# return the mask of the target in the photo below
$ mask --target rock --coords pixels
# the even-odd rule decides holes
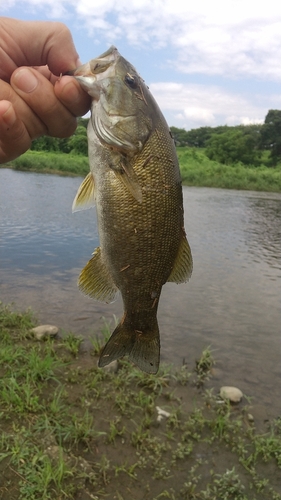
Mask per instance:
[[[248,420],[250,423],[254,423],[254,418],[252,414],[248,413],[247,416]]]
[[[43,340],[49,337],[54,337],[58,332],[58,327],[51,325],[40,325],[40,326],[33,328],[32,331],[34,335],[37,340]]]
[[[238,388],[229,386],[222,386],[220,390],[220,395],[223,399],[227,399],[231,402],[235,403],[239,403],[241,400],[243,396],[243,393]]]
[[[156,405],[156,409],[158,414],[157,418],[157,422],[162,422],[160,421],[164,418],[166,418],[170,417],[170,413],[164,410],[157,406]]]

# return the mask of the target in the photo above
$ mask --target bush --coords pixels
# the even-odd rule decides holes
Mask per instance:
[[[258,165],[260,154],[256,148],[256,141],[253,135],[249,134],[245,134],[242,130],[230,130],[218,135],[213,135],[207,142],[207,146],[205,152],[209,159],[217,161],[224,164],[231,165],[238,161],[243,163],[246,165]]]

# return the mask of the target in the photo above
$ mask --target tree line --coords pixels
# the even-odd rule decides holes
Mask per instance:
[[[264,151],[269,151],[268,166],[274,166],[281,161],[281,110],[269,110],[266,116],[263,124],[240,125],[236,126],[201,127],[187,131],[176,127],[171,127],[171,131],[174,137],[177,147],[185,146],[205,149],[205,153],[209,159],[217,161],[224,164],[232,164],[239,161],[247,165],[259,165]]]
[[[268,151],[268,155],[267,166],[274,166],[281,161],[281,110],[269,110],[266,116],[263,124],[240,125],[234,126],[202,127],[187,131],[183,129],[171,126],[171,129],[176,145],[182,147],[203,148],[206,155],[209,159],[217,161],[224,164],[232,164],[238,162],[248,165],[259,165],[262,160],[264,151]],[[87,155],[87,130],[88,119],[83,118],[79,118],[77,128],[74,134],[70,137],[61,139],[48,136],[41,137],[33,141],[31,149],[39,151],[48,151]]]

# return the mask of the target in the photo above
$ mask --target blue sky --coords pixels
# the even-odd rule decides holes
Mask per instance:
[[[120,53],[133,64],[149,86],[151,91],[158,102],[170,126],[189,129],[204,126],[230,125],[254,123],[262,123],[269,109],[281,109],[281,3],[276,0],[261,1],[257,0],[196,0],[191,2],[181,0],[24,0],[0,0],[0,15],[25,20],[57,20],[65,23],[70,29],[81,60],[85,62],[97,56],[114,43]]]

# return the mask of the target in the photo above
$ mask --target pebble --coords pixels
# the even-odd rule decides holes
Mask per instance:
[[[34,335],[37,340],[43,340],[49,337],[53,337],[57,334],[59,330],[58,327],[57,327],[53,325],[41,325],[32,329],[32,331]]]
[[[220,395],[223,399],[227,399],[231,402],[235,403],[239,403],[241,400],[243,396],[243,394],[239,388],[228,386],[222,386],[220,390]]]
[[[157,422],[162,422],[160,421],[164,418],[166,418],[170,417],[170,413],[164,410],[157,406],[156,405],[156,409],[158,414],[157,418]]]

